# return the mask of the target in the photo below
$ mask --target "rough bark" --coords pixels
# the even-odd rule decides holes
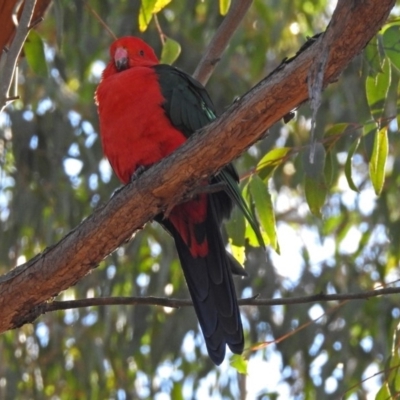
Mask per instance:
[[[223,115],[200,133],[195,135],[176,152],[147,171],[135,182],[128,185],[103,206],[84,221],[57,244],[0,278],[0,332],[17,327],[34,319],[34,307],[71,286],[97,266],[99,262],[112,252],[155,215],[182,200],[189,191],[194,189],[199,180],[210,175],[239,155],[264,135],[265,131],[289,112],[308,98],[307,78],[310,70],[318,61],[322,49],[329,45],[329,54],[324,77],[324,86],[336,80],[346,66],[365,46],[386,20],[395,0],[340,0],[326,33],[293,59],[286,62],[229,108]]]

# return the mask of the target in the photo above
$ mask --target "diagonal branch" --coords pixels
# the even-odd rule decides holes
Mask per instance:
[[[253,0],[234,0],[225,18],[218,29],[204,53],[193,75],[193,76],[204,85],[207,83],[228,44],[235,31],[246,14]]]
[[[40,304],[76,283],[94,268],[107,256],[132,236],[134,232],[159,213],[182,200],[187,192],[193,190],[204,177],[212,175],[262,137],[267,129],[308,98],[307,79],[308,71],[317,57],[319,46],[312,44],[293,59],[284,63],[274,72],[236,102],[218,119],[203,130],[200,134],[196,134],[173,154],[145,172],[139,179],[125,187],[108,202],[97,210],[57,244],[0,278],[0,333],[30,321],[31,311]],[[395,0],[339,0],[338,4],[326,33],[317,39],[315,44],[333,35],[334,40],[330,41],[329,55],[324,76],[324,87],[337,78],[346,66],[364,47],[386,21]]]
[[[19,56],[30,29],[32,16],[35,8],[36,0],[27,0],[24,5],[23,11],[17,28],[15,37],[8,51],[3,53],[2,58],[6,57],[5,63],[0,75],[0,113],[6,106],[9,100],[8,95]]]

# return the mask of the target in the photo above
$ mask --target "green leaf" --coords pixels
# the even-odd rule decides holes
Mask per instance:
[[[230,239],[231,248],[231,252],[234,258],[242,265],[244,264],[246,258],[245,255],[245,246],[234,246],[236,245],[232,244],[232,241]]]
[[[234,179],[230,174],[223,170],[222,169],[218,175],[217,174],[218,179],[223,181],[227,184],[226,192],[242,212],[251,228],[252,228],[258,240],[259,246],[265,247],[265,245],[262,233],[253,209],[251,199],[244,194],[247,192],[247,184],[243,189],[243,194],[241,195],[237,188],[237,184]]]
[[[400,71],[400,25],[393,25],[384,32],[383,37],[383,44],[385,53],[390,60],[393,65]]]
[[[245,217],[243,213],[239,207],[234,207],[229,220],[225,222],[225,227],[227,231],[230,241],[233,246],[242,247],[245,243],[245,236],[246,224]]]
[[[176,400],[184,400],[183,394],[183,386],[182,382],[179,382],[173,381],[173,387],[171,393],[173,399]]]
[[[363,132],[362,134],[364,138],[363,139],[364,149],[366,156],[367,160],[370,161],[372,156],[374,144],[374,140],[376,133],[378,130],[378,126],[377,122],[371,120],[367,122],[366,122],[363,127]]]
[[[250,211],[252,217],[250,220],[245,214],[245,239],[249,245],[256,248],[261,246],[265,248],[266,245],[269,245],[269,239],[266,233],[261,231],[258,221],[255,215],[254,202],[253,198],[249,189],[249,183],[243,186],[242,192],[242,196],[245,201],[247,207]],[[256,222],[257,226],[253,226]]]
[[[254,231],[250,224],[246,223],[245,234],[245,238],[248,244],[249,245],[256,248],[261,246],[258,237]],[[263,241],[263,247],[268,246],[269,244],[269,239],[266,234],[265,232],[261,232],[261,236]]]
[[[141,7],[140,7],[138,20],[139,24],[139,30],[142,32],[146,31],[147,28],[152,19],[153,15],[154,8],[157,2],[157,0],[141,0]]]
[[[397,87],[397,99],[396,103],[397,115],[396,121],[397,119],[397,129],[400,130],[400,82],[399,80]]]
[[[231,356],[230,361],[230,365],[234,368],[241,374],[247,375],[248,361],[242,356],[244,355],[237,355],[235,354]]]
[[[388,59],[383,60],[382,70],[383,72],[379,73],[374,77],[368,76],[366,80],[366,91],[367,99],[371,114],[374,119],[378,121],[382,117],[384,110],[385,102],[390,83],[391,78],[390,73],[390,67]]]
[[[369,76],[375,76],[377,73],[382,72],[382,62],[380,54],[379,49],[378,37],[376,35],[368,44],[365,49],[364,54],[364,55],[369,67],[369,73],[368,71]]]
[[[376,400],[387,400],[392,398],[390,391],[388,387],[387,382],[384,382],[383,385],[377,393],[375,399]]]
[[[142,32],[146,31],[154,13],[155,14],[159,12],[167,5],[172,1],[170,0],[141,0],[141,5],[139,13],[139,30]]]
[[[305,187],[305,196],[311,212],[316,216],[321,217],[321,209],[325,202],[327,191],[327,187],[324,176],[325,166],[326,152],[322,143],[317,142],[307,146],[303,154],[303,163],[305,174],[304,189]],[[314,151],[313,157],[311,157],[311,152]]]
[[[261,179],[265,181],[271,177],[276,167],[280,165],[287,160],[288,157],[291,150],[291,148],[287,147],[283,147],[281,148],[277,148],[270,151],[262,157],[262,158],[258,163],[256,167],[256,171],[257,171]]]
[[[45,58],[44,47],[42,39],[36,31],[31,30],[26,41],[24,45],[24,53],[28,64],[35,74],[43,77],[47,77],[47,64]]]
[[[327,194],[327,188],[324,179],[323,175],[319,177],[315,178],[310,177],[306,175],[304,183],[305,193],[306,199],[312,214],[318,217],[322,217],[321,210],[325,202]]]
[[[254,201],[255,207],[258,214],[261,225],[264,230],[267,234],[270,244],[277,253],[279,253],[279,245],[277,239],[276,228],[276,224],[272,201],[271,196],[268,190],[267,186],[259,176],[255,175],[250,179],[249,185],[249,189],[251,194]]]
[[[334,136],[340,136],[340,138],[345,131],[350,125],[349,123],[337,123],[339,124],[335,124],[329,127],[324,134],[324,138],[328,138]]]
[[[231,1],[229,0],[219,0],[219,6],[220,14],[224,16],[225,15],[226,15],[229,9]]]
[[[303,153],[303,160],[304,170],[307,176],[312,177],[310,178],[316,179],[323,175],[324,171],[326,152],[324,146],[318,142],[306,147],[305,151]],[[314,151],[313,157],[311,157],[311,152]]]
[[[385,177],[385,169],[388,152],[388,142],[387,127],[383,127],[375,136],[373,151],[371,159],[369,164],[369,168],[371,180],[376,194],[379,195],[382,189]]]
[[[180,44],[176,41],[168,37],[167,38],[163,46],[161,54],[160,63],[165,64],[169,64],[169,65],[173,64],[180,54],[181,50],[181,48]]]
[[[337,171],[336,165],[337,161],[335,155],[334,157],[333,151],[328,151],[326,154],[326,158],[324,170],[324,176],[327,187],[329,188],[333,185],[335,176],[336,176],[336,169]]]
[[[353,142],[348,152],[344,170],[345,170],[345,175],[350,188],[358,193],[359,191],[358,187],[355,184],[352,178],[352,159],[355,152],[358,147],[360,142],[360,138],[357,138],[357,140]]]
[[[390,359],[390,363],[389,365],[390,371],[388,380],[390,387],[394,393],[398,393],[400,389],[400,376],[399,372],[400,366],[400,358],[398,352],[399,351],[395,351]]]
[[[168,5],[171,1],[172,0],[157,0],[155,6],[154,4],[153,13],[157,13],[159,12]]]

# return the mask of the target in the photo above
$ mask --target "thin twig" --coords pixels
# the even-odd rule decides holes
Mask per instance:
[[[85,7],[89,10],[103,27],[109,34],[113,39],[113,40],[117,40],[117,37],[111,29],[106,23],[100,16],[92,6],[86,1],[84,1],[84,3]]]
[[[157,30],[160,38],[160,40],[163,46],[164,46],[165,42],[165,34],[163,32],[156,13],[153,16],[156,27]]]
[[[302,330],[306,329],[308,327],[329,314],[331,314],[336,311],[341,307],[348,303],[349,300],[340,302],[335,306],[327,310],[318,317],[310,320],[304,323],[295,329],[288,332],[273,340],[261,342],[254,345],[247,349],[246,350],[248,353],[260,350],[269,346],[272,344],[278,344],[291,337],[295,335]]]
[[[2,57],[6,57],[6,59],[3,70],[0,77],[0,112],[3,111],[9,101],[10,101],[14,98],[7,98],[9,92],[17,62],[19,56],[30,29],[32,16],[35,8],[36,0],[26,0],[21,17],[16,32],[14,39],[10,47],[8,52],[2,54]]]
[[[85,299],[66,301],[55,301],[41,304],[37,308],[41,310],[40,314],[52,311],[88,307],[97,306],[120,305],[152,305],[165,307],[176,308],[192,306],[192,301],[189,299],[180,299],[148,296],[150,297],[104,297]],[[319,293],[314,295],[289,298],[281,298],[267,299],[256,296],[250,298],[238,299],[239,306],[274,306],[279,305],[302,304],[318,302],[340,301],[351,300],[363,300],[383,295],[400,294],[400,287],[385,288],[354,293],[332,294]]]
[[[219,27],[207,48],[194,73],[192,76],[204,85],[206,84],[220,59],[223,52],[227,46],[232,36],[236,30],[246,13],[252,3],[252,0],[234,0],[225,18]]]
[[[372,375],[369,376],[356,383],[345,391],[340,397],[340,399],[345,399],[347,394],[350,394],[355,389],[360,386],[367,381],[382,374],[389,375],[389,373],[399,368],[400,368],[400,364],[396,364],[396,365],[381,370]],[[387,398],[387,400],[391,400],[395,397],[389,397],[391,398]],[[385,379],[385,382],[387,382],[387,379]]]
[[[121,305],[144,305],[159,306],[171,308],[178,308],[192,306],[193,304],[190,299],[179,299],[160,297],[151,297],[104,297],[85,299],[66,301],[54,301],[42,303],[33,308],[19,319],[14,320],[15,326],[21,326],[27,323],[31,323],[43,314],[54,311],[98,306]],[[400,287],[392,287],[355,293],[333,294],[328,295],[321,293],[309,296],[303,296],[284,299],[283,298],[267,299],[259,298],[258,295],[248,298],[238,300],[239,306],[270,306],[296,304],[302,304],[319,302],[359,300],[366,299],[383,295],[400,294]]]

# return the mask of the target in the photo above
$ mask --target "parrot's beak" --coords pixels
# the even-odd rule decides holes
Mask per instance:
[[[121,47],[118,47],[116,51],[114,57],[114,62],[117,70],[120,71],[127,69],[129,65],[128,60],[128,55],[127,50]]]

